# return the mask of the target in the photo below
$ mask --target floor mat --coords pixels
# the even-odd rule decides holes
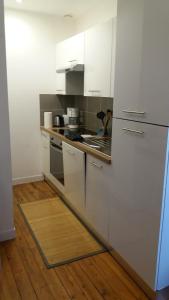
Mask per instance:
[[[68,208],[61,200],[58,196],[55,198],[33,202],[20,204],[19,206],[35,240],[37,244],[41,254],[48,268],[50,268],[68,263],[103,252],[105,251],[104,247],[100,244],[86,228]]]

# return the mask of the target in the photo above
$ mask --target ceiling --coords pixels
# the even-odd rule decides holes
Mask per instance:
[[[5,7],[29,11],[38,12],[57,15],[59,16],[63,16],[67,14],[71,14],[73,17],[77,18],[89,11],[90,9],[94,8],[95,4],[96,6],[100,0],[22,0],[22,3],[17,3],[16,0],[4,0],[5,6]]]

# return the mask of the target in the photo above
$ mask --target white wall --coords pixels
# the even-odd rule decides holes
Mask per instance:
[[[98,5],[87,13],[76,20],[70,19],[64,19],[60,17],[6,9],[5,15],[6,33],[7,57],[8,84],[9,100],[10,124],[12,159],[12,175],[14,183],[26,182],[32,180],[41,179],[40,148],[40,144],[39,93],[55,93],[55,46],[58,41],[66,38],[76,33],[84,30],[96,24],[104,21],[116,15],[116,0],[107,0],[103,1],[98,1]]]
[[[11,168],[10,145],[9,123],[8,104],[7,88],[6,73],[6,65],[5,50],[4,27],[3,5],[3,1],[0,0],[0,241],[5,240],[11,238],[15,236],[15,232],[13,222],[13,216],[12,193],[12,185]]]
[[[116,17],[117,15],[117,0],[98,0],[97,5],[98,6],[95,6],[91,9],[88,12],[77,19],[76,20],[77,32],[80,32],[85,30],[97,24],[105,21],[111,18],[112,17]]]
[[[8,86],[9,94],[10,123],[13,177],[14,183],[29,181],[40,178],[41,174],[40,155],[40,138],[39,99],[39,93],[55,93],[55,50],[56,42],[65,38],[71,35],[76,31],[72,20],[64,20],[63,18],[40,14],[23,12],[12,10],[7,10],[5,14],[6,33],[7,55]]]

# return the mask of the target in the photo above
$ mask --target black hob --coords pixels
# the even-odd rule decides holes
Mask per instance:
[[[69,129],[71,128],[56,128],[52,130],[55,131],[60,134],[66,137],[71,140],[76,141],[81,141],[83,140],[81,136],[82,135],[96,135],[96,133],[92,131],[85,128]]]

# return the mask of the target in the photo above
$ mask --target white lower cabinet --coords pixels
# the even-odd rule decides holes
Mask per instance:
[[[109,209],[110,231],[109,241],[113,248],[154,291],[157,288],[156,283],[156,278],[159,278],[157,272],[159,268],[158,262],[162,261],[160,236],[161,225],[164,224],[163,209],[169,206],[167,197],[163,200],[163,192],[165,168],[167,138],[168,128],[123,120],[118,120],[114,119],[113,123],[112,138],[112,172],[111,181],[112,195]],[[165,264],[169,266],[168,249],[165,256]],[[169,273],[166,269],[163,275],[169,276]],[[102,186],[100,182],[100,190]],[[162,232],[161,236],[165,236]]]
[[[63,143],[63,155],[64,167],[65,189],[65,195],[66,197],[73,207],[81,213],[84,214],[85,208],[85,153],[68,144],[64,142]]]
[[[86,178],[86,217],[89,223],[100,236],[106,241],[108,241],[108,212],[109,198],[111,194],[110,176],[109,175],[111,166],[95,158],[90,155],[87,155]]]
[[[41,132],[41,155],[42,171],[43,175],[44,175],[48,176],[50,173],[50,136],[49,134],[45,132]]]

